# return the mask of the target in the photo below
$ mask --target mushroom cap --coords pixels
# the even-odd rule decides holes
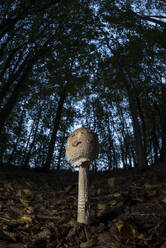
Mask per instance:
[[[68,137],[66,147],[66,158],[70,164],[74,167],[84,166],[88,166],[93,160],[97,158],[99,147],[98,143],[98,139],[97,134],[96,134],[88,128],[83,127],[77,129]]]

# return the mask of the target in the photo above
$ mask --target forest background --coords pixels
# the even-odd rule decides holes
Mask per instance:
[[[166,162],[166,56],[166,1],[147,0],[143,1],[107,0],[98,1],[90,0],[52,0],[44,1],[2,0],[0,4],[0,161],[1,165],[29,167],[60,170],[71,168],[65,158],[65,145],[67,137],[75,128],[83,126],[91,128],[98,134],[100,146],[100,154],[97,161],[93,165],[93,170],[111,170],[119,168],[146,167],[153,164]]]

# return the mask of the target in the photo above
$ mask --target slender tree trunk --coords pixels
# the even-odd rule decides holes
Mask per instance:
[[[115,62],[118,69],[119,69],[120,75],[121,73],[123,83],[128,95],[129,105],[133,123],[133,127],[135,139],[136,155],[137,163],[139,168],[142,168],[146,166],[145,155],[144,149],[142,141],[142,135],[141,130],[138,119],[138,111],[134,89],[133,87],[134,85],[131,79],[128,74],[128,70],[121,60],[120,59],[120,55],[115,52],[110,46],[108,37],[104,37],[107,39],[105,39],[108,47],[113,54],[115,58]]]
[[[3,19],[1,22],[0,27],[0,40],[6,33],[10,32],[17,23],[19,21],[24,19],[29,15],[27,14],[33,15],[37,13],[39,13],[46,10],[47,9],[61,1],[62,0],[55,0],[53,1],[47,2],[47,5],[43,6],[39,6],[39,8],[33,8],[35,7],[33,3],[33,1],[25,1],[25,2],[24,6],[22,3],[17,9],[14,9],[8,17]]]
[[[144,147],[142,141],[142,137],[141,128],[138,119],[138,108],[136,103],[136,99],[132,80],[130,79],[126,70],[118,59],[118,66],[122,76],[123,76],[122,80],[123,80],[125,88],[126,88],[128,95],[129,104],[132,120],[135,139],[136,154],[137,164],[139,168],[144,168],[146,165],[145,152]]]
[[[157,135],[157,128],[156,128],[157,126],[155,114],[152,111],[152,120],[151,118],[152,126],[151,138],[152,142],[152,151],[154,154],[154,156],[153,163],[156,164],[159,162],[159,143]]]
[[[94,99],[92,99],[91,106],[92,106],[93,118],[93,130],[96,130],[97,125],[96,120],[96,112]],[[97,164],[96,160],[92,162],[94,163],[92,165],[93,169],[93,172],[96,173],[97,171]]]
[[[20,94],[23,90],[23,86],[27,83],[27,79],[30,71],[31,71],[33,66],[40,56],[43,56],[44,51],[47,46],[47,43],[51,40],[52,36],[48,41],[46,41],[44,45],[41,47],[39,49],[34,56],[28,59],[27,62],[25,69],[24,67],[24,71],[21,76],[13,92],[9,98],[7,102],[3,108],[0,112],[0,135],[1,133],[5,123],[9,116],[16,104],[20,96]]]
[[[160,152],[160,156],[159,161],[163,163],[166,163],[166,89],[165,85],[161,83],[162,95],[162,99],[161,112],[160,116],[161,126],[162,134],[161,136],[162,144]]]
[[[123,152],[122,156],[121,154],[123,166],[125,169],[128,167],[129,148],[128,140],[126,138],[128,134],[128,130],[127,126],[125,122],[125,118],[124,117],[123,112],[120,105],[119,105],[117,101],[117,105],[119,116],[120,116],[121,124],[121,128],[122,126],[121,130],[123,141],[123,143],[121,145],[121,152]]]
[[[20,138],[20,136],[18,136],[15,144],[14,144],[12,152],[8,160],[7,165],[10,166],[12,165],[12,161],[15,154],[17,150],[17,148]],[[21,133],[21,132],[20,131],[20,133]]]
[[[160,163],[165,163],[166,161],[166,130],[163,130],[162,136],[161,139],[161,143],[162,143],[160,151],[159,160]]]
[[[16,86],[12,94],[3,108],[0,112],[0,135],[1,133],[5,123],[9,116],[11,112],[15,106],[17,102],[20,95],[20,93],[22,89],[22,81],[25,80],[26,74],[24,76],[24,73],[21,79],[17,85]]]
[[[65,132],[64,132],[60,147],[60,148],[58,156],[58,160],[56,170],[59,171],[60,169],[61,162],[63,150],[64,149],[65,137],[66,139],[65,134]]]
[[[21,81],[22,84],[22,81],[24,75],[25,78],[25,74],[24,70],[28,63],[29,63],[28,59],[30,58],[30,55],[28,55],[23,63],[21,64],[19,69],[14,73],[12,73],[12,74],[8,80],[8,81],[4,83],[0,90],[0,103],[2,103],[5,97],[9,91],[10,88],[14,81],[18,79],[21,74],[23,74],[23,75],[19,81]],[[18,83],[19,85],[19,82]]]
[[[13,158],[17,150],[17,147],[19,143],[21,135],[22,128],[23,122],[24,111],[22,111],[21,117],[19,123],[19,129],[17,139],[13,147],[12,153],[11,154],[8,160],[7,164],[9,167],[12,163]]]
[[[142,126],[142,130],[143,142],[142,140],[143,144],[144,150],[145,164],[147,164],[147,159],[146,161],[147,155],[147,132],[146,127],[144,114],[143,109],[142,109],[140,100],[138,96],[136,97],[137,101],[137,103],[140,119],[141,117]]]
[[[124,79],[125,81],[126,87],[128,91],[129,102],[131,114],[133,122],[133,126],[135,139],[136,145],[135,143],[136,151],[136,156],[139,169],[140,168],[142,168],[146,166],[145,155],[144,148],[142,142],[142,135],[141,130],[138,119],[137,111],[137,107],[135,103],[134,96],[133,98],[133,93],[128,86],[128,82]]]
[[[110,172],[113,168],[113,162],[112,164],[113,160],[113,140],[111,136],[111,132],[110,125],[109,115],[107,113],[106,116],[107,114],[106,118],[106,122],[108,137],[108,150],[109,148],[108,155],[108,171]]]
[[[16,48],[12,50],[9,55],[5,62],[4,67],[1,71],[0,76],[1,79],[4,75],[6,71],[9,67],[13,58],[18,50],[18,48]],[[0,98],[1,100],[1,96],[0,94]]]
[[[65,87],[60,96],[60,98],[58,104],[56,115],[54,121],[54,125],[52,133],[51,138],[49,145],[48,150],[46,161],[44,165],[44,167],[43,169],[47,171],[50,169],[51,162],[53,157],[53,155],[56,139],[57,133],[58,131],[61,118],[64,104],[66,96],[66,87]]]
[[[28,153],[26,155],[25,161],[23,166],[25,167],[29,167],[29,162],[31,158],[31,154],[33,149],[34,149],[34,145],[36,141],[36,138],[39,126],[41,112],[40,110],[36,125],[33,137],[33,141],[31,143],[29,147]]]
[[[34,128],[35,122],[32,123],[34,124],[32,124],[30,132],[28,138],[24,153],[23,152],[23,157],[21,162],[21,166],[24,166],[25,164],[25,160],[27,159],[25,159],[27,155],[28,151],[28,149],[32,135]]]

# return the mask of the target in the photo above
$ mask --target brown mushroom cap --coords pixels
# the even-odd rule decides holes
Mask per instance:
[[[70,164],[74,167],[79,167],[80,165],[85,166],[89,165],[93,160],[97,158],[99,147],[98,142],[98,138],[96,134],[88,128],[83,127],[78,129],[77,129],[68,137],[66,147],[66,158]]]

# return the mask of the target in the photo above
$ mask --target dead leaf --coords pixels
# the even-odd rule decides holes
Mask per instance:
[[[12,206],[10,206],[10,209],[15,213],[19,215],[21,211],[19,208]]]
[[[24,245],[23,243],[12,243],[0,241],[0,248],[26,248],[27,246],[28,245]]]
[[[102,215],[102,214],[108,210],[108,208],[107,204],[103,203],[98,203],[97,205],[98,211],[97,215],[98,217]]]
[[[116,198],[120,197],[122,195],[119,193],[114,193],[112,196]]]
[[[97,195],[100,195],[102,191],[101,188],[98,188],[97,191]]]
[[[166,203],[166,198],[165,196],[162,200],[162,202]]]
[[[24,223],[32,223],[32,218],[28,216],[24,215],[25,216],[22,216],[19,220]]]
[[[43,197],[42,194],[36,194],[35,199],[37,201],[43,201]]]
[[[95,236],[93,239],[86,241],[88,242],[83,242],[80,244],[80,248],[83,248],[94,247],[95,243],[96,245],[97,239]]]
[[[29,197],[33,198],[33,193],[28,189],[23,189],[24,194]]]
[[[106,211],[107,205],[108,204],[103,203],[98,203],[97,206],[98,210],[104,211],[105,209]]]
[[[115,183],[115,178],[113,177],[111,178],[109,178],[107,182],[108,182],[108,184],[111,188],[114,187]]]
[[[8,241],[12,241],[13,242],[14,241],[15,243],[16,239],[16,234],[12,232],[9,232],[4,230],[0,232],[0,238],[1,238]]]
[[[164,242],[160,248],[166,248],[166,242]]]
[[[11,184],[9,183],[5,183],[4,186],[5,189],[13,191],[15,190]]]
[[[112,200],[110,203],[110,205],[111,207],[116,205],[117,203],[117,201],[116,200]]]
[[[29,204],[27,200],[21,199],[20,198],[20,202],[25,206],[23,207],[29,207]]]
[[[107,243],[111,241],[111,234],[108,232],[102,232],[104,233],[100,233],[98,236],[98,241],[103,243]]]
[[[119,232],[120,232],[122,228],[124,225],[125,224],[121,221],[117,221],[115,224],[115,225],[117,228]]]

